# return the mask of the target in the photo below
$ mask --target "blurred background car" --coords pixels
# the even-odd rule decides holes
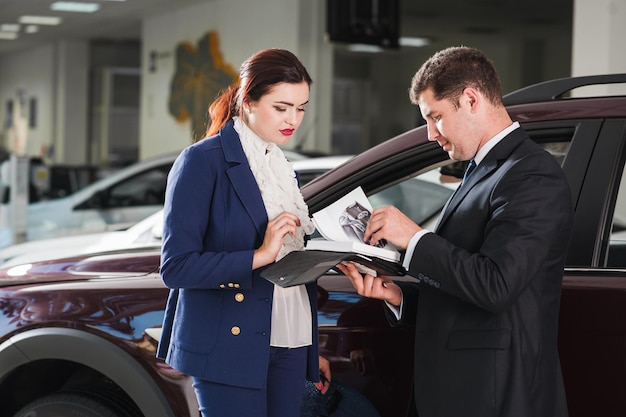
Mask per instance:
[[[91,233],[100,231],[125,229],[161,209],[163,205],[165,187],[167,175],[177,155],[173,153],[146,160],[118,170],[65,197],[28,204],[26,239],[27,241],[65,235]]]
[[[47,234],[54,236],[58,234],[63,236],[45,238],[43,233],[38,235],[32,230],[31,235],[32,240],[7,246],[0,248],[0,266],[9,266],[75,255],[87,254],[116,249],[120,250],[140,247],[161,246],[163,198],[159,202],[143,209],[152,210],[153,205],[157,211],[126,229],[124,224],[117,225],[121,230],[100,231],[88,233],[90,229],[81,226],[72,231],[61,228],[51,229]],[[294,162],[294,168],[307,182],[347,160],[351,157],[322,157],[312,158],[290,151],[283,151],[287,157]],[[133,168],[134,176],[127,175],[130,171],[126,170],[108,181],[112,184],[123,184],[126,179],[131,178],[140,184],[144,174],[156,169],[160,173],[167,173],[177,155],[173,154],[159,158],[150,164],[142,163]],[[32,204],[44,217],[44,221],[51,222],[54,217],[45,215],[46,209],[60,211],[60,207],[66,208],[72,199],[51,201],[46,204],[40,203]],[[98,187],[94,192],[90,186],[80,194],[91,195],[95,193],[105,195],[110,187]],[[91,215],[96,216],[99,210],[94,209]],[[103,225],[103,228],[97,227],[96,230],[111,227]],[[162,178],[164,188],[166,176]]]
[[[163,196],[161,192],[159,201],[148,206],[142,206],[142,210],[149,212],[153,210],[157,211],[124,230],[125,224],[107,225],[98,222],[94,230],[101,230],[112,228],[121,230],[99,231],[88,233],[92,229],[81,224],[74,229],[68,229],[60,227],[41,231],[30,230],[30,241],[10,245],[0,248],[0,266],[7,266],[44,260],[48,260],[68,256],[85,254],[117,249],[130,249],[140,247],[161,246]],[[125,170],[118,175],[107,179],[110,186],[100,186],[99,182],[92,187],[88,187],[77,197],[55,200],[44,203],[31,204],[29,210],[40,212],[43,222],[51,223],[56,216],[46,214],[47,210],[58,211],[57,216],[62,216],[64,211],[67,216],[77,216],[84,211],[79,204],[75,215],[66,213],[73,202],[91,195],[107,196],[109,188],[120,186],[131,177],[133,182],[138,183],[137,187],[128,187],[136,189],[141,186],[144,175],[157,177],[149,172],[156,170],[159,174],[159,187],[165,187],[166,175],[177,155],[173,154],[158,159],[153,162],[137,164],[132,171]],[[294,161],[294,168],[307,182],[345,161],[351,157],[322,157],[312,158],[290,151],[284,151],[285,155]],[[88,215],[94,217],[98,216],[105,210],[93,208]],[[37,224],[37,217],[33,217],[29,223],[34,228]],[[46,235],[57,236],[45,238]],[[135,171],[134,176],[128,174]]]
[[[125,230],[79,234],[31,241],[0,248],[0,267],[6,267],[78,255],[91,254],[115,250],[131,250],[137,248],[160,248],[161,244],[163,210],[160,210]]]
[[[52,199],[38,199],[28,205],[26,216],[27,227],[25,240],[29,241],[61,236],[92,233],[102,231],[125,230],[163,207],[167,175],[179,152],[175,152],[148,159],[108,173],[99,173],[102,177],[70,194]],[[292,161],[308,159],[306,155],[290,150],[284,150],[286,157]],[[10,238],[0,239],[0,247],[15,243]]]

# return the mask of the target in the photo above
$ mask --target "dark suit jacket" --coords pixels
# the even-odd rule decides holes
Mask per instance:
[[[171,289],[165,313],[162,336],[157,355],[181,372],[208,380],[241,387],[260,388],[265,386],[268,365],[273,285],[259,275],[262,269],[252,270],[253,251],[262,243],[268,219],[260,192],[231,121],[214,137],[205,139],[183,150],[169,173],[164,210],[164,225],[161,272],[164,283]],[[319,381],[319,367],[317,325],[317,289],[315,283],[307,285],[313,320],[313,345],[308,348],[308,379]]]
[[[573,219],[572,198],[564,174],[554,158],[535,144],[521,128],[512,132],[494,147],[453,197],[444,211],[435,233],[426,234],[419,242],[410,263],[409,274],[420,279],[420,284],[402,284],[405,308],[400,322],[416,325],[415,380],[415,399],[419,417],[562,417],[568,415],[557,349],[557,327],[564,262]]]

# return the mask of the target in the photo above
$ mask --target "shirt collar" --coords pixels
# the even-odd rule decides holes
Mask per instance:
[[[506,128],[501,131],[483,145],[478,151],[474,158],[477,165],[481,162],[490,150],[496,145],[505,137],[514,130],[520,127],[520,123],[516,121]]]

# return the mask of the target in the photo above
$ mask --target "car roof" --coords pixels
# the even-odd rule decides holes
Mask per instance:
[[[584,76],[560,78],[534,84],[514,91],[503,96],[504,105],[509,106],[517,104],[527,104],[541,102],[546,102],[565,99],[574,91],[583,87],[598,85],[619,84],[626,83],[626,74],[623,73],[611,74]],[[607,97],[606,90],[600,95],[604,99]]]

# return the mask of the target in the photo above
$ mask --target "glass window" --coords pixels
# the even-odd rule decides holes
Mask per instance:
[[[369,197],[373,207],[392,205],[397,207],[415,222],[423,227],[432,229],[444,206],[454,191],[460,184],[467,165],[467,161],[461,162],[451,162],[441,167],[436,168],[386,189]],[[562,164],[569,149],[570,142],[547,142],[539,144],[549,152]]]
[[[369,195],[368,198],[374,208],[393,205],[422,227],[433,231],[440,214],[449,198],[460,184],[467,165],[467,161],[450,161],[442,166],[437,166],[421,174],[390,186],[376,193]],[[548,151],[562,164],[569,149],[570,142],[563,139],[538,144]],[[319,237],[318,231],[312,237]]]
[[[169,165],[150,170],[115,185],[110,190],[106,207],[110,208],[152,205],[163,205],[167,176],[170,167]]]
[[[626,170],[624,170],[622,174],[613,217],[612,229],[610,237],[608,255],[606,266],[624,268],[626,267]]]
[[[441,173],[439,167],[432,170],[394,185],[368,197],[374,208],[392,205],[399,209],[415,222],[426,228],[430,227],[430,222],[435,221],[446,203],[460,182],[460,178],[455,182],[449,182]]]
[[[302,171],[298,172],[299,186],[301,187],[305,185],[314,179],[328,171],[326,170],[320,170],[316,171]]]
[[[460,184],[467,165],[467,161],[456,161],[433,169],[415,177],[390,187],[369,197],[374,208],[389,205],[394,205],[419,225],[432,231],[435,226],[438,217],[447,201],[455,190]],[[561,165],[569,149],[570,142],[543,142],[539,144],[554,156]]]
[[[569,149],[571,142],[567,141],[568,142],[559,142],[539,143],[540,147],[541,146],[555,157],[561,166],[566,156]]]

